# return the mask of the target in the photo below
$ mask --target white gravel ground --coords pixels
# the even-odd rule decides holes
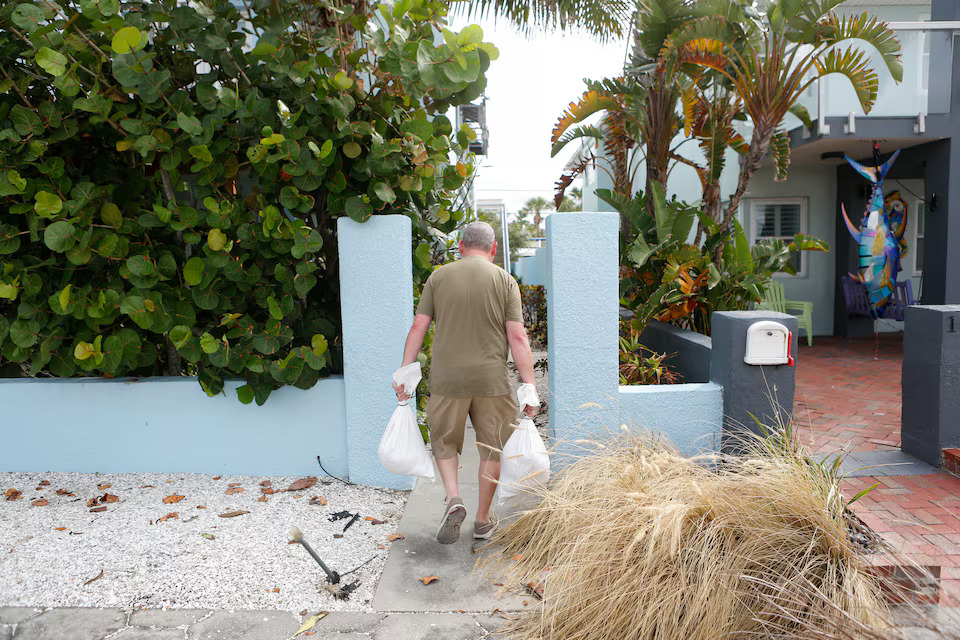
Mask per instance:
[[[219,477],[196,474],[153,474],[0,473],[0,606],[249,609],[367,611],[388,552],[387,535],[395,532],[407,498],[404,492],[384,492],[367,486],[350,486],[324,478],[306,490],[282,493],[297,477]],[[343,582],[359,579],[362,585],[345,601],[336,600],[324,589],[325,575],[301,545],[287,544],[289,527],[297,526],[330,568],[343,573],[374,559]],[[86,501],[106,493],[117,496],[120,501],[106,504],[106,512],[91,513]],[[345,510],[361,517],[344,533],[345,520],[330,522],[329,515]],[[277,493],[258,503],[263,480],[269,480]],[[22,491],[22,498],[9,502],[3,495],[11,488]],[[250,513],[226,519],[218,514],[244,509]],[[185,496],[179,503],[165,504],[163,498],[175,494]],[[239,483],[243,493],[225,494],[230,483]],[[327,499],[327,507],[309,504],[314,495]],[[157,524],[156,519],[175,512],[179,516]],[[385,522],[377,526],[364,519],[369,516]],[[31,505],[38,498],[49,500],[46,506]],[[57,489],[67,489],[73,496],[57,495]],[[87,585],[83,584],[102,571],[104,575]],[[97,489],[103,482],[112,485],[106,489]]]

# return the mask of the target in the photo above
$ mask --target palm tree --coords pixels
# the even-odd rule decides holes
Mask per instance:
[[[634,4],[634,0],[471,0],[463,3],[454,3],[454,12],[463,14],[469,18],[475,17],[482,18],[490,16],[504,19],[528,33],[558,29],[562,31],[579,28],[602,40],[620,37],[629,30]],[[642,3],[647,0],[635,0]]]
[[[540,226],[542,219],[542,212],[554,209],[552,204],[543,197],[538,196],[533,198],[528,199],[524,205],[519,211],[519,215],[525,217],[526,215],[533,214],[533,231],[538,237],[540,234]]]
[[[894,33],[884,21],[866,15],[841,16],[832,11],[844,0],[773,0],[760,18],[762,29],[758,38],[747,37],[742,26],[722,14],[696,19],[670,36],[664,65],[667,73],[676,72],[684,65],[694,65],[717,72],[731,84],[753,126],[752,136],[741,166],[736,190],[730,198],[720,228],[729,228],[749,183],[765,155],[770,152],[775,160],[777,180],[784,180],[789,163],[790,147],[783,119],[808,87],[819,78],[836,73],[848,78],[865,113],[869,113],[877,96],[878,76],[865,52],[858,45],[837,46],[854,39],[865,41],[877,50],[894,79],[899,83],[903,72],[899,43]],[[719,242],[714,253],[714,263],[719,264],[723,248]]]

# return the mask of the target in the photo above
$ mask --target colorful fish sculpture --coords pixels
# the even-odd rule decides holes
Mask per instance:
[[[847,228],[858,245],[859,273],[855,278],[864,283],[870,303],[879,317],[892,297],[900,267],[900,257],[905,244],[903,236],[906,229],[906,210],[897,213],[891,202],[891,212],[887,211],[883,190],[883,181],[901,151],[897,150],[885,163],[873,167],[862,165],[845,155],[845,160],[861,175],[872,183],[872,190],[859,229],[851,222],[842,204],[842,214]]]

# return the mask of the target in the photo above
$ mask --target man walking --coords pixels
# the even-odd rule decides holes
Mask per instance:
[[[458,454],[462,453],[466,416],[471,416],[481,460],[479,470],[479,503],[474,529],[474,539],[489,539],[497,524],[489,512],[500,473],[500,451],[510,435],[517,413],[517,404],[507,365],[509,347],[523,383],[532,385],[534,381],[532,354],[523,322],[519,286],[509,274],[493,263],[497,248],[493,229],[489,224],[477,221],[467,225],[462,232],[460,246],[461,259],[434,271],[425,284],[413,324],[405,343],[402,366],[413,363],[418,356],[431,321],[436,322],[432,352],[427,410],[432,449],[446,490],[447,502],[437,537],[439,544],[452,544],[458,540],[467,509],[459,496],[458,477]],[[531,418],[538,412],[539,406],[524,406],[524,413]],[[407,399],[402,386],[393,385],[399,400]]]

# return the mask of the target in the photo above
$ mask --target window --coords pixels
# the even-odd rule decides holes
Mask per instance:
[[[751,241],[755,243],[762,239],[776,238],[788,242],[792,242],[796,233],[806,233],[806,200],[802,198],[791,198],[789,199],[755,199],[751,201]],[[805,275],[805,262],[800,250],[792,253],[792,261],[798,275]]]
[[[924,254],[925,221],[927,206],[925,202],[918,200],[915,206],[915,240],[913,249],[914,251],[914,275],[922,275],[923,268]]]

